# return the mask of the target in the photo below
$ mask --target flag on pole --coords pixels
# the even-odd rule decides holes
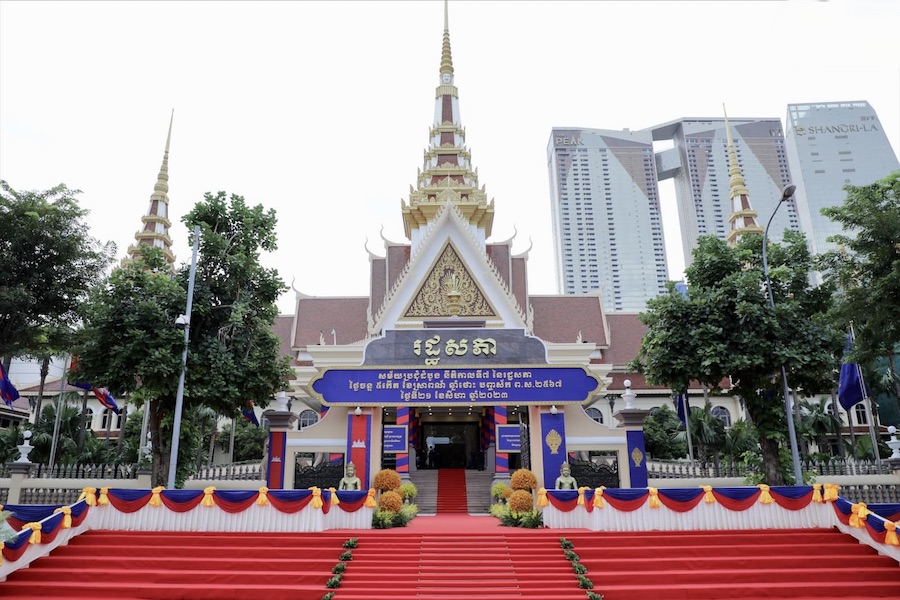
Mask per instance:
[[[92,385],[91,389],[96,397],[105,408],[117,414],[120,414],[120,409],[117,404],[116,400],[112,395],[107,388],[99,388]]]
[[[687,394],[679,394],[676,400],[677,404],[676,408],[678,416],[683,425],[687,428],[687,416],[690,411],[689,402]]]
[[[258,427],[260,424],[255,414],[255,413],[252,401],[248,401],[247,406],[242,409],[242,415],[244,419],[248,422]]]
[[[865,400],[868,396],[869,392],[861,376],[859,365],[855,363],[848,362],[848,357],[853,347],[853,338],[852,333],[847,335],[847,341],[844,354],[844,358],[840,370],[838,395],[840,403],[844,409],[848,411],[855,405]]]
[[[13,408],[13,402],[19,398],[19,393],[10,380],[2,364],[0,364],[0,396],[9,408]]]

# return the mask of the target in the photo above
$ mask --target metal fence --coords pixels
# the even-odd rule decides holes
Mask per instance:
[[[885,503],[889,504],[900,503],[900,485],[880,484],[869,484],[865,485],[842,485],[838,493],[852,503],[862,502],[868,504],[880,504]]]
[[[731,477],[739,477],[744,478],[755,473],[743,463],[724,462],[704,465],[697,462],[679,461],[666,461],[652,460],[647,463],[649,477],[657,479],[685,479]],[[805,472],[813,471],[819,476],[850,476],[873,475],[890,475],[893,469],[884,461],[880,465],[872,461],[835,460],[828,462],[802,461],[801,469]]]
[[[137,464],[83,464],[55,465],[51,467],[45,464],[33,464],[29,476],[35,478],[84,479],[137,479]]]
[[[215,465],[201,468],[197,473],[188,478],[191,480],[203,480],[222,481],[226,480],[237,481],[241,481],[262,480],[262,466],[260,461],[248,461],[244,462]]]

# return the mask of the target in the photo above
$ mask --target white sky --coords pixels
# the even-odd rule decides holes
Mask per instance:
[[[61,2],[0,0],[0,176],[16,189],[47,189],[61,182],[80,191],[95,237],[116,242],[122,255],[140,227],[160,166],[170,114],[175,109],[169,167],[172,234],[179,262],[190,260],[187,232],[180,219],[206,191],[224,190],[278,211],[279,250],[263,260],[304,293],[321,296],[368,295],[368,260],[364,245],[383,255],[379,231],[392,241],[404,241],[400,205],[416,177],[432,122],[443,26],[442,1],[364,2]],[[546,148],[552,126],[635,130],[683,117],[720,117],[725,103],[730,117],[785,117],[787,103],[866,100],[874,106],[896,152],[900,146],[900,1],[675,2],[456,1],[450,3],[451,43],[463,123],[481,183],[496,202],[493,240],[508,239],[518,229],[514,252],[524,251],[533,242],[529,263],[531,293],[557,294],[554,271]],[[680,278],[683,264],[679,242],[666,231],[671,278]],[[675,223],[673,192],[661,187],[666,225]],[[293,312],[292,291],[278,303],[282,312]]]

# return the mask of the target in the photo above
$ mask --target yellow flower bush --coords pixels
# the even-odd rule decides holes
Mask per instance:
[[[376,473],[373,483],[373,487],[377,490],[383,491],[390,490],[397,490],[401,485],[401,479],[399,474],[394,469],[382,469]]]
[[[533,507],[533,498],[530,492],[523,490],[517,490],[511,494],[508,503],[510,511],[515,512],[522,512],[531,511]]]
[[[513,473],[510,479],[510,487],[514,490],[531,490],[537,488],[537,481],[535,476],[529,469],[519,469]]]
[[[403,506],[403,501],[402,497],[398,492],[392,491],[387,491],[382,494],[379,501],[379,508],[384,511],[393,512],[399,512]]]

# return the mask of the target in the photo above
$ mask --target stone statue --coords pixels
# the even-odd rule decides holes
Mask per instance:
[[[577,490],[578,488],[575,478],[571,476],[570,466],[569,466],[568,462],[564,462],[561,466],[560,470],[561,474],[556,480],[555,485],[555,489],[566,489]]]
[[[353,462],[347,463],[345,478],[344,476],[340,481],[338,490],[361,490],[361,481],[356,475],[356,468]]]

